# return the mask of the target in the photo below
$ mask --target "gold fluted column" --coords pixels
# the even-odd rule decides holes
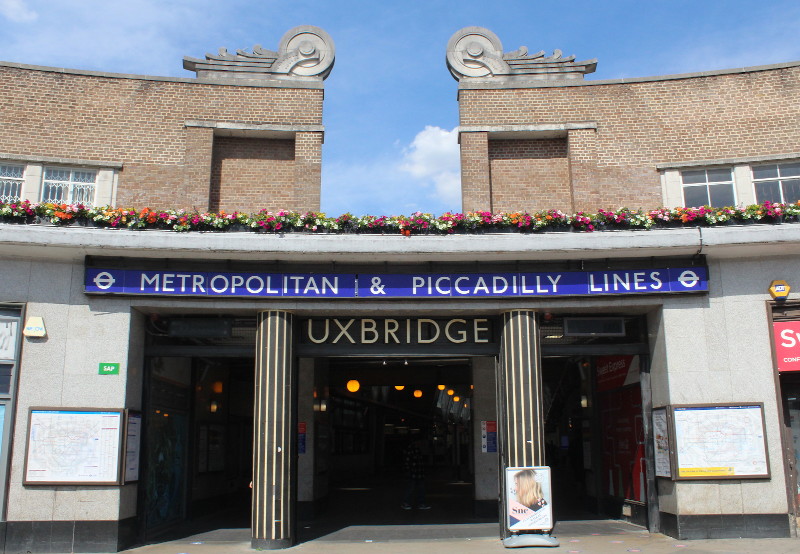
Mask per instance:
[[[295,436],[293,424],[294,402],[294,362],[292,330],[293,318],[291,313],[279,310],[271,310],[258,313],[256,347],[254,418],[253,472],[251,544],[254,549],[276,549],[287,548],[293,545],[295,536],[293,485],[295,458]]]
[[[544,456],[544,424],[542,410],[542,383],[537,321],[535,310],[511,310],[503,314],[502,337],[498,374],[499,392],[498,396],[502,428],[501,464],[505,467],[519,467],[543,465],[545,461]]]

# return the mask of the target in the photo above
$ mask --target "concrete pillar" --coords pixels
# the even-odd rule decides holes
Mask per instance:
[[[473,429],[473,439],[476,515],[493,515],[497,513],[498,506],[497,502],[499,494],[498,477],[498,454],[494,452],[482,452],[481,421],[488,421],[497,422],[497,387],[495,382],[496,368],[496,359],[492,357],[474,357],[472,361],[472,368],[474,388],[472,397]]]
[[[292,546],[295,538],[294,505],[293,498],[296,451],[296,438],[293,419],[294,397],[295,393],[292,333],[293,315],[287,311],[270,310],[258,313],[256,351],[254,420],[254,444],[251,542],[253,549],[278,549]]]
[[[501,463],[502,467],[531,466],[542,465],[544,461],[544,424],[542,410],[542,387],[537,324],[534,310],[513,310],[504,313],[500,359],[498,366],[498,378],[499,390],[498,399],[499,423],[502,424]]]

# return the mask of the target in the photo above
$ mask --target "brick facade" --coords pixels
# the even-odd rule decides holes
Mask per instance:
[[[246,211],[255,206],[275,210],[291,205],[298,205],[293,185],[295,181],[295,146],[293,140],[281,140],[223,137],[217,137],[214,141],[214,150],[211,174],[211,199],[210,206],[212,211]]]
[[[532,153],[528,160],[507,161],[499,174],[492,165],[491,175],[475,176],[482,163],[473,145],[484,132],[461,132],[462,158],[463,201],[465,210],[488,209],[489,205],[506,210],[540,206],[539,199],[552,199],[556,204],[547,207],[575,210],[592,210],[602,207],[658,207],[663,201],[658,164],[675,163],[800,152],[800,67],[791,67],[746,70],[715,75],[592,84],[588,81],[572,86],[549,85],[533,88],[472,88],[462,82],[459,93],[460,125],[481,127],[500,126],[525,126],[587,122],[596,124],[596,129],[566,130],[570,181],[566,183],[575,201],[565,205],[566,194],[552,196],[553,174],[548,170],[543,175],[540,155]],[[488,138],[490,146],[494,141],[490,132]],[[490,190],[493,198],[486,202]]]
[[[569,169],[567,157],[567,141],[563,139],[524,139],[520,140],[492,140],[488,143],[492,201],[492,211],[506,211],[523,210],[532,211],[553,208],[566,208],[571,205],[569,182]]]
[[[222,123],[295,127],[322,125],[323,90],[319,88],[287,88],[204,83],[179,80],[136,78],[44,70],[0,64],[0,143],[3,154],[123,163],[118,178],[117,205],[209,209],[214,131],[210,128],[187,126],[187,122]],[[223,198],[219,202],[243,207],[247,201],[258,202],[247,209],[269,206],[300,210],[320,208],[306,188],[319,189],[319,153],[308,155],[308,147],[304,146],[303,183],[296,183],[291,176],[293,170],[278,171],[280,182],[251,184],[242,195]],[[270,173],[262,159],[252,171],[262,177]],[[267,200],[272,191],[280,191],[281,197]]]

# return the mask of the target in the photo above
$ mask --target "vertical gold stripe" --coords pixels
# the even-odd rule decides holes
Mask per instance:
[[[270,441],[270,453],[272,458],[271,467],[271,488],[270,493],[271,511],[270,526],[272,539],[276,539],[275,521],[276,517],[277,483],[276,470],[279,457],[277,451],[277,416],[278,412],[277,397],[278,392],[275,380],[275,374],[277,362],[277,326],[275,320],[275,312],[270,311],[269,314],[270,357],[269,370],[269,390],[272,394],[271,405],[271,411],[272,427]]]

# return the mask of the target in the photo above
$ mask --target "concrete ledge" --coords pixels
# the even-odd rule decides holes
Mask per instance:
[[[679,162],[675,162],[656,164],[656,169],[660,170],[679,169],[693,167],[705,167],[719,165],[728,165],[745,164],[757,162],[776,162],[780,161],[800,159],[800,152],[774,155],[726,158],[706,160]]]
[[[88,160],[71,158],[49,157],[27,155],[8,153],[0,153],[0,160],[19,161],[32,163],[57,164],[114,169],[123,169],[123,162]]]
[[[551,138],[566,137],[569,130],[593,129],[597,129],[597,122],[574,122],[572,123],[553,123],[522,125],[466,125],[458,127],[459,137],[461,133],[480,132],[487,132],[490,139],[513,139],[536,138]]]
[[[271,138],[281,139],[292,138],[299,132],[315,132],[324,133],[324,125],[295,125],[273,124],[248,124],[235,122],[231,122],[196,120],[187,120],[184,124],[185,127],[204,128],[213,128],[215,136],[232,137]]]
[[[553,232],[529,234],[501,233],[497,234],[428,236],[312,234],[302,233],[272,234],[210,232],[139,231],[29,225],[0,224],[0,256],[16,259],[63,261],[80,261],[87,255],[156,258],[284,261],[293,263],[324,262],[363,263],[368,255],[370,262],[499,261],[533,261],[680,256],[707,254],[717,257],[758,257],[775,254],[781,255],[800,254],[800,224],[723,226],[712,228],[681,228],[644,231],[607,231],[591,233]]]
[[[5,67],[25,70],[58,73],[71,75],[117,79],[126,79],[183,83],[205,85],[246,87],[269,88],[325,89],[322,81],[277,80],[254,82],[222,82],[217,80],[143,75],[83,70],[42,66],[0,61],[0,67]]]
[[[626,84],[665,81],[751,73],[791,68],[800,66],[800,61],[782,63],[750,67],[727,69],[660,76],[597,80],[539,80],[535,79],[495,80],[491,78],[476,78],[462,79],[459,83],[459,90],[476,90],[546,88],[553,88]]]

